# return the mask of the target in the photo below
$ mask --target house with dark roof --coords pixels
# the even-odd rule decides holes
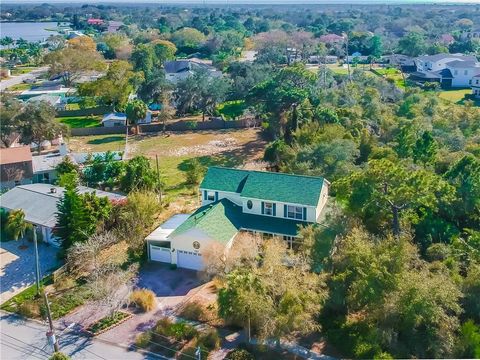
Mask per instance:
[[[191,215],[177,218],[175,226],[165,223],[146,238],[150,260],[168,262],[184,268],[199,270],[203,269],[202,252],[212,243],[222,244],[227,251],[232,245],[237,234],[242,231],[252,232],[264,236],[276,236],[284,239],[289,247],[293,247],[301,227],[319,222],[327,201],[330,182],[321,177],[317,177],[270,172],[255,171],[218,167],[210,167],[200,185],[201,207]],[[162,231],[166,224],[170,231]],[[162,234],[161,238],[154,234]]]
[[[191,59],[182,59],[170,61],[166,61],[164,64],[165,75],[167,80],[175,84],[176,83],[187,78],[192,75],[197,71],[203,71],[207,73],[212,77],[218,77],[222,76],[222,72],[213,67],[209,61],[205,61],[200,59],[193,58]]]
[[[414,59],[417,71],[410,75],[410,80],[421,82],[439,82],[445,88],[463,88],[468,87],[473,76],[480,74],[480,64],[474,56],[459,54],[437,54],[435,55],[421,56]]]

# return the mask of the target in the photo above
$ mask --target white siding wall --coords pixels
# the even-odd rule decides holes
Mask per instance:
[[[229,192],[218,191],[218,200],[225,198],[240,206],[242,205],[242,201],[239,193]],[[200,193],[202,198],[201,201],[202,206],[206,205],[213,202],[214,201],[205,200],[204,195],[204,191],[209,191],[215,193],[215,190],[201,189],[200,188]]]
[[[305,207],[307,208],[307,215],[306,222],[315,222],[318,216],[316,207],[312,206],[308,206],[279,202],[275,202],[276,206],[276,217],[285,218],[284,209],[284,205],[289,205]],[[262,200],[254,199],[242,198],[243,206],[243,212],[246,213],[258,215],[262,215],[261,206]],[[251,200],[253,205],[251,209],[248,209],[247,202],[248,204],[248,200]],[[271,216],[269,215],[263,215],[264,216]]]
[[[325,180],[322,189],[318,205],[316,209],[316,211],[317,221],[322,212],[328,200],[329,189],[329,185]]]
[[[452,87],[469,87],[470,85],[470,80],[475,76],[479,74],[480,74],[480,67],[476,68],[475,68],[469,67],[471,68],[449,68],[453,76],[452,85]],[[466,74],[464,73],[467,72]]]

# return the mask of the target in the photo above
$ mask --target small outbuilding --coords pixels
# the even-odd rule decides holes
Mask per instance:
[[[125,126],[127,122],[127,118],[126,114],[122,113],[111,113],[104,115],[104,116],[102,120],[102,124],[104,127]]]

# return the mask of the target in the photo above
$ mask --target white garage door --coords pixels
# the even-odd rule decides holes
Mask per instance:
[[[178,250],[177,254],[177,265],[178,267],[190,269],[195,270],[200,270],[204,267],[201,254],[193,252]]]
[[[153,261],[157,261],[162,262],[171,263],[171,257],[170,248],[166,248],[152,245],[150,245],[150,259]]]

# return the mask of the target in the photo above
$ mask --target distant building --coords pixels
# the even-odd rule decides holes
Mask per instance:
[[[32,154],[29,146],[22,146],[20,147],[4,148],[0,150],[0,162],[1,184],[0,182],[1,189],[8,189],[19,185],[31,183],[33,178]]]
[[[338,61],[338,57],[336,56],[325,56],[311,55],[313,56],[309,56],[308,61],[311,64],[336,64]]]
[[[176,83],[189,77],[194,74],[195,71],[206,71],[210,76],[214,77],[218,77],[222,76],[222,72],[213,67],[210,62],[199,60],[201,59],[181,59],[183,60],[166,61],[164,64],[164,68],[167,80],[175,84]]]
[[[88,19],[87,20],[87,24],[90,25],[95,26],[99,26],[104,24],[104,20],[97,18],[90,18]]]
[[[479,39],[480,37],[480,28],[475,28],[477,29],[467,30],[463,32],[462,31],[461,37],[463,40],[470,39]]]
[[[107,29],[108,34],[109,33],[113,33],[117,32],[120,27],[124,25],[124,23],[119,21],[109,21]]]
[[[104,116],[102,120],[102,124],[104,127],[125,126],[127,122],[127,118],[126,114],[122,113],[109,113]]]
[[[48,103],[52,106],[56,108],[55,109],[60,111],[65,110],[66,106],[66,103],[61,96],[56,95],[52,95],[42,94],[43,95],[34,96],[28,99],[27,102],[28,103],[40,102],[43,101]]]

